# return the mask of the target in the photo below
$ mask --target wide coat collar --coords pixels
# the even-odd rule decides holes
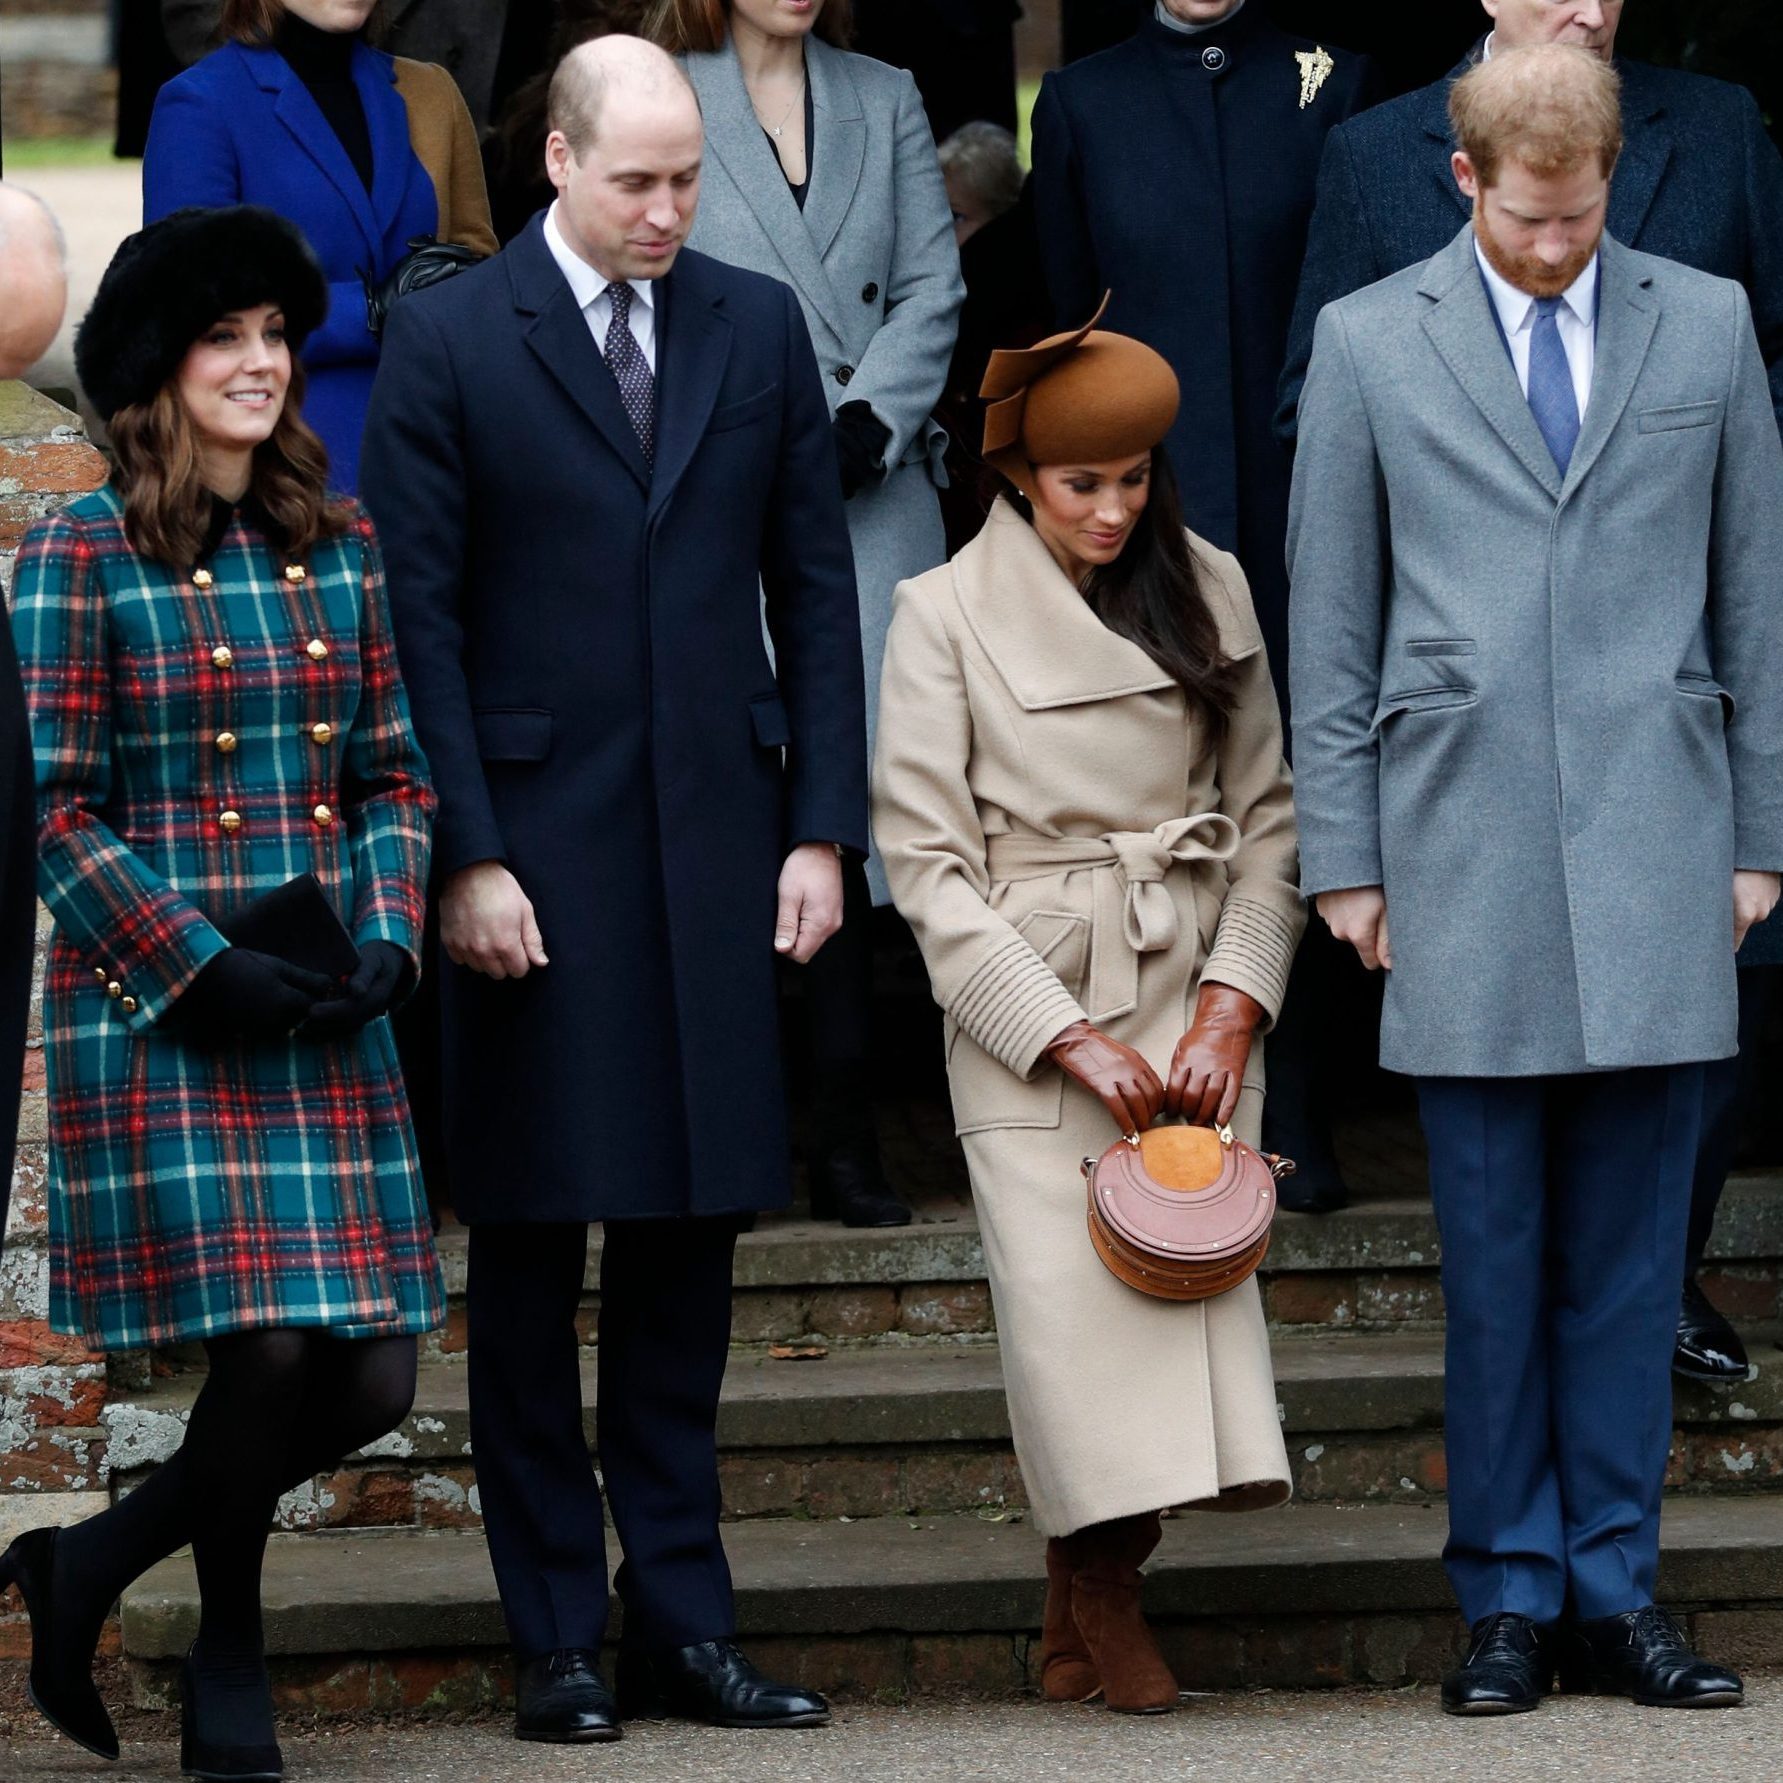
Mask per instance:
[[[712,262],[685,247],[661,285],[657,314],[656,390],[657,402],[655,469],[645,459],[613,377],[600,352],[576,297],[545,243],[541,211],[503,253],[513,301],[529,348],[581,409],[591,425],[648,496],[648,513],[653,517],[670,499],[703,437],[728,365],[734,330]]]
[[[1424,267],[1417,289],[1430,305],[1421,319],[1426,334],[1476,408],[1554,500],[1569,499],[1603,453],[1632,396],[1659,321],[1660,305],[1640,258],[1606,232],[1600,248],[1600,298],[1595,366],[1589,406],[1564,480],[1538,428],[1505,346],[1475,254],[1472,224]]]
[[[394,58],[356,41],[351,57],[352,75],[363,107],[372,148],[373,182],[369,195],[340,141],[300,77],[274,48],[234,46],[256,84],[270,97],[274,113],[296,145],[338,193],[357,223],[375,264],[383,257],[386,233],[400,218],[412,157],[407,106],[395,90],[396,72]]]
[[[982,531],[954,558],[953,575],[959,606],[968,627],[1024,710],[1037,711],[1171,688],[1177,684],[1144,651],[1103,624],[1055,562],[1035,531],[1005,499],[996,501]]]
[[[778,167],[750,99],[733,45],[685,57],[685,66],[703,107],[708,151],[720,162],[752,212],[792,282],[845,347],[845,330],[859,304],[847,306],[823,263],[853,205],[866,159],[866,118],[847,55],[814,36],[806,40],[805,57],[815,122],[810,153],[810,182],[802,212]]]

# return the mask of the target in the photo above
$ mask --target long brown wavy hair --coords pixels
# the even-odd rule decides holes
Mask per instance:
[[[643,33],[670,53],[705,52],[720,50],[728,36],[729,0],[658,0],[647,15]],[[827,0],[813,28],[814,34],[838,48],[847,48],[852,34],[852,0]]]
[[[1161,445],[1152,451],[1147,507],[1115,562],[1093,568],[1082,589],[1086,602],[1108,628],[1139,647],[1182,687],[1188,698],[1203,708],[1216,734],[1223,731],[1237,701],[1239,666],[1225,654],[1216,617],[1204,591],[1202,574],[1189,545],[1177,487],[1166,450]],[[1007,482],[1002,491],[1030,526],[1033,522],[1032,503]]]
[[[264,46],[272,42],[286,13],[282,0],[223,0],[222,12],[217,34],[218,41],[238,43],[252,47]],[[385,24],[385,0],[378,0],[362,30],[364,37],[376,44]]]
[[[184,571],[199,557],[209,530],[213,497],[202,477],[199,441],[189,413],[171,380],[149,402],[125,406],[109,422],[115,461],[113,481],[124,501],[126,537],[136,553]],[[321,440],[301,417],[304,371],[294,360],[283,412],[271,436],[254,451],[248,495],[276,528],[280,549],[299,560],[321,541],[341,535],[348,523],[344,509],[327,496],[328,457]]]

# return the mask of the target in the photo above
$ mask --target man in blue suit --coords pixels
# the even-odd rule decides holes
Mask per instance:
[[[1369,111],[1334,130],[1326,140],[1277,415],[1277,432],[1292,442],[1318,314],[1326,305],[1429,258],[1449,242],[1470,211],[1452,176],[1449,92],[1456,78],[1494,52],[1550,42],[1578,44],[1618,67],[1626,144],[1611,187],[1608,232],[1627,246],[1739,282],[1747,294],[1779,421],[1783,426],[1783,163],[1746,89],[1703,76],[1614,58],[1624,0],[1480,0],[1493,28],[1461,66],[1439,82]],[[1674,1364],[1680,1374],[1724,1382],[1745,1379],[1749,1362],[1739,1337],[1697,1286],[1696,1278],[1732,1157],[1741,1088],[1738,1057],[1713,1063],[1705,1072],[1705,1111]],[[1761,1026],[1765,997],[1783,959],[1783,919],[1756,928],[1739,955],[1742,1047]]]
[[[387,548],[396,630],[415,718],[438,785],[446,1137],[457,1209],[470,1228],[468,1307],[472,1432],[485,1528],[519,1667],[518,1736],[566,1742],[617,1738],[621,1715],[677,1714],[728,1726],[816,1725],[829,1717],[822,1697],[766,1682],[736,1649],[730,1577],[720,1539],[715,1420],[729,1337],[732,1249],[751,1217],[790,1199],[775,1007],[777,956],[807,961],[841,921],[840,850],[867,848],[864,699],[854,575],[827,410],[798,302],[784,285],[683,250],[698,198],[703,139],[697,99],[675,63],[638,39],[611,36],[576,49],[555,75],[546,161],[558,200],[495,260],[394,306],[365,439],[365,493]],[[597,1450],[624,1562],[615,1582],[626,1613],[613,1700],[595,1666],[609,1607],[601,1502],[584,1435],[577,1325],[589,1223],[602,1221]],[[776,662],[762,642],[762,593]]]

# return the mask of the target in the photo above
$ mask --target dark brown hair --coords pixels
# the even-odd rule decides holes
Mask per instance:
[[[173,381],[148,402],[124,406],[109,422],[115,464],[113,480],[125,504],[125,532],[132,549],[182,571],[197,559],[209,530],[212,496],[203,481],[196,429]],[[341,535],[348,523],[345,509],[327,499],[327,449],[300,415],[305,373],[294,360],[284,409],[272,435],[254,452],[249,495],[275,527],[280,548],[299,560],[321,541]]]
[[[223,0],[218,36],[220,41],[238,43],[252,47],[264,46],[272,42],[287,11],[282,0]],[[363,28],[364,36],[375,42],[384,29],[384,0],[378,0]]]
[[[1223,731],[1236,702],[1239,670],[1222,646],[1218,622],[1203,589],[1202,574],[1188,543],[1177,487],[1166,450],[1161,445],[1152,451],[1147,507],[1116,561],[1093,569],[1081,590],[1088,604],[1109,629],[1139,647],[1182,687],[1189,699],[1203,708],[1216,735]],[[1007,483],[1003,491],[1024,519],[1033,524],[1032,503]]]
[[[644,34],[672,54],[721,50],[727,40],[730,0],[658,0],[645,20]],[[815,23],[813,34],[837,47],[847,48],[852,34],[852,0],[827,0]]]

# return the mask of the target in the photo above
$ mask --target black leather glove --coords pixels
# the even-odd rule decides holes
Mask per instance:
[[[832,421],[844,500],[850,499],[883,471],[883,454],[892,437],[890,429],[875,415],[865,400],[843,404]]]
[[[404,294],[439,283],[487,257],[473,248],[420,235],[407,241],[408,253],[387,278],[375,281],[363,267],[358,270],[366,295],[368,328],[375,338],[380,338],[391,304]]]
[[[411,967],[407,954],[393,943],[373,939],[362,946],[360,963],[342,991],[332,999],[317,1004],[299,1030],[300,1039],[326,1042],[351,1036],[388,1011],[397,999]]]
[[[268,954],[241,947],[231,947],[210,959],[176,1001],[164,1021],[179,1037],[202,1045],[287,1038],[309,1015],[317,1000],[334,992],[336,982]]]

